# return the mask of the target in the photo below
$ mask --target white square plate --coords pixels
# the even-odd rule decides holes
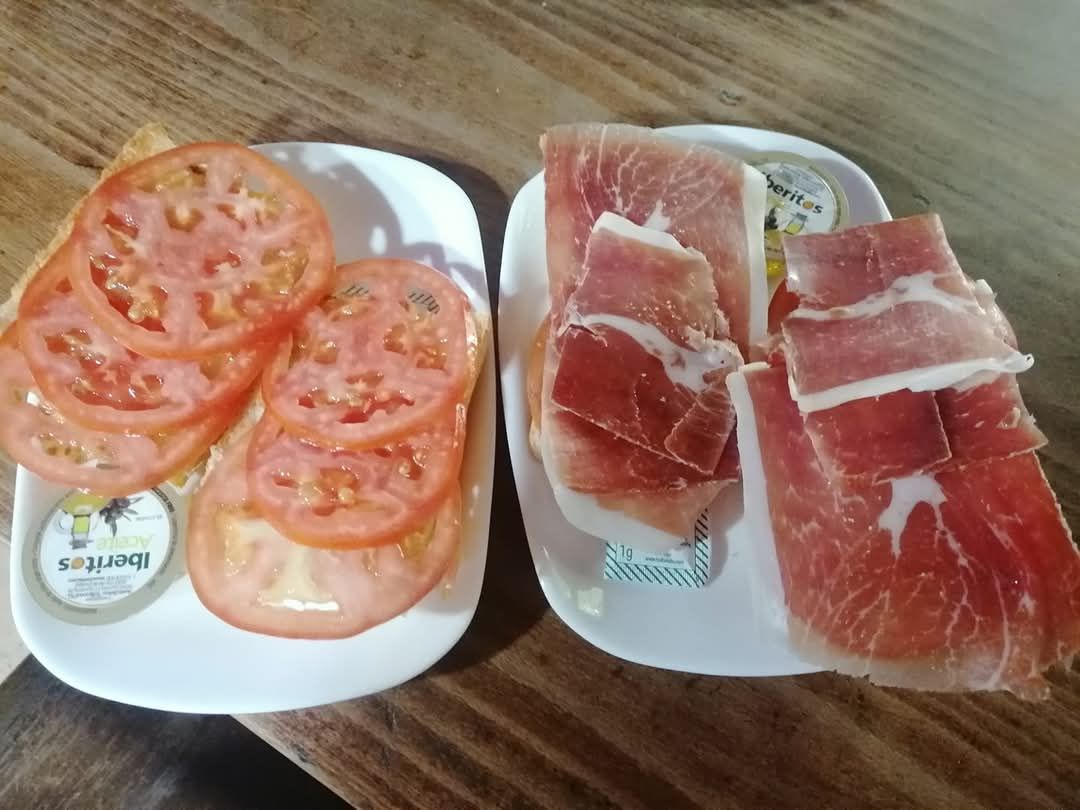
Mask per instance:
[[[479,597],[487,552],[495,440],[494,350],[491,346],[472,402],[462,475],[464,516],[463,554],[452,584],[437,587],[424,600],[401,616],[352,638],[329,641],[279,639],[238,630],[216,618],[200,604],[186,575],[175,581],[161,597],[144,610],[114,624],[83,626],[67,623],[42,610],[24,585],[22,556],[27,536],[61,492],[20,467],[17,473],[12,536],[11,597],[15,623],[29,650],[57,677],[83,692],[125,703],[173,711],[207,713],[244,713],[293,709],[353,698],[395,686],[428,669],[458,641],[471,621]],[[339,263],[379,254],[422,261],[451,276],[466,291],[477,311],[490,312],[480,233],[474,209],[463,189],[439,171],[407,157],[351,146],[315,143],[281,143],[254,147],[284,166],[318,198],[329,215]]]
[[[548,308],[543,174],[530,178],[514,199],[506,229],[499,295],[499,339],[504,408],[509,447],[527,535],[538,578],[551,606],[567,625],[589,642],[611,654],[640,664],[710,675],[753,676],[800,674],[816,670],[793,653],[788,642],[777,577],[768,576],[776,564],[773,548],[763,548],[743,514],[741,485],[728,487],[711,509],[712,578],[704,589],[687,589],[603,580],[604,543],[572,527],[561,514],[541,464],[531,456],[528,445],[529,421],[525,381],[528,352],[536,329]],[[891,219],[878,190],[864,171],[843,156],[815,142],[771,131],[721,125],[694,125],[663,129],[669,134],[718,147],[745,160],[760,152],[785,151],[809,157],[834,174],[848,195],[851,225]]]

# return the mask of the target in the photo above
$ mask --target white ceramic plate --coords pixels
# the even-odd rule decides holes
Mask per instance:
[[[783,599],[771,577],[757,573],[776,565],[773,549],[762,549],[742,513],[742,487],[730,486],[712,508],[712,579],[706,587],[691,590],[602,579],[604,543],[575,529],[562,517],[541,464],[531,456],[528,446],[529,417],[525,391],[526,358],[536,329],[549,304],[545,257],[543,174],[526,182],[513,202],[506,229],[499,297],[499,338],[504,408],[509,447],[527,535],[538,578],[550,605],[566,624],[589,642],[615,656],[651,666],[712,675],[755,676],[798,674],[817,669],[798,658],[789,646],[782,613],[775,609]],[[774,132],[734,126],[696,125],[667,128],[666,133],[716,146],[743,159],[762,152],[785,151],[809,157],[836,175],[849,198],[851,225],[891,218],[880,194],[865,172],[841,155],[809,140]]]
[[[58,490],[21,468],[17,472],[13,527],[12,608],[16,625],[29,650],[57,677],[83,692],[126,703],[173,711],[207,713],[244,713],[301,708],[362,696],[397,685],[428,669],[459,640],[472,619],[482,584],[488,542],[495,436],[494,350],[489,346],[486,363],[473,399],[462,479],[465,512],[462,560],[450,587],[439,586],[409,612],[353,638],[325,642],[278,639],[237,630],[216,618],[200,604],[186,575],[175,581],[161,597],[143,611],[113,624],[80,627],[43,612],[23,581],[22,555],[27,535],[56,500]],[[375,255],[405,257],[428,263],[454,278],[481,311],[490,312],[480,233],[473,206],[463,190],[439,171],[406,157],[352,146],[312,143],[258,145],[257,150],[282,164],[314,193],[329,213],[339,262]]]

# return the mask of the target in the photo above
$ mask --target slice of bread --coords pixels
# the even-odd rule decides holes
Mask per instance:
[[[526,377],[527,400],[530,414],[529,445],[533,456],[542,463],[542,453],[540,443],[541,419],[541,400],[545,359],[550,327],[550,313],[547,313],[538,327],[528,355]]]
[[[469,353],[470,364],[469,373],[469,381],[466,387],[464,401],[468,406],[486,359],[487,348],[491,333],[491,318],[489,313],[479,311],[474,308],[470,312],[472,323],[472,332]]]
[[[53,237],[46,247],[39,251],[23,274],[12,286],[9,298],[0,308],[0,333],[16,319],[19,303],[29,281],[53,255],[70,237],[74,221],[86,197],[111,175],[139,161],[172,148],[176,145],[169,137],[163,125],[155,122],[142,126],[127,140],[114,158],[102,171],[97,181],[73,207],[57,228]]]

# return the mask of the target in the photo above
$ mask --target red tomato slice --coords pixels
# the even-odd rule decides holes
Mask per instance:
[[[20,302],[18,323],[19,343],[33,375],[46,399],[68,419],[90,428],[114,432],[154,433],[194,423],[219,408],[238,410],[241,398],[273,350],[270,346],[211,356],[198,361],[151,359],[125,348],[91,319],[71,291],[65,259],[71,253],[60,252],[31,283]]]
[[[459,489],[454,486],[431,521],[403,539],[377,548],[346,551],[316,549],[294,543],[261,518],[246,484],[247,437],[234,444],[214,467],[191,502],[187,540],[187,565],[196,594],[208,609],[229,624],[254,632],[294,638],[339,638],[354,635],[393,618],[415,604],[435,587],[456,555],[461,535],[461,511]]]
[[[287,329],[308,308],[327,293],[333,268],[332,238],[324,211],[306,189],[275,163],[237,144],[198,143],[163,152],[112,176],[90,195],[80,212],[71,238],[75,257],[70,275],[73,287],[92,317],[126,346],[146,356],[194,358],[253,345]]]
[[[787,290],[786,280],[780,282],[771,299],[768,310],[768,330],[770,334],[779,331],[781,322],[793,311],[798,308],[800,301],[799,296]]]
[[[263,395],[268,408],[291,432],[327,446],[361,448],[378,447],[432,425],[461,398],[469,377],[471,321],[465,296],[451,280],[427,266],[410,261],[380,258],[354,262],[338,268],[335,292],[306,314],[287,356],[283,351],[263,380]]]
[[[19,349],[16,328],[12,325],[0,338],[0,388],[7,398],[7,406],[0,421],[0,446],[17,462],[48,481],[113,497],[131,494],[158,485],[193,465],[227,426],[233,415],[227,411],[176,433],[149,436],[109,433],[86,429],[66,419],[43,398]]]
[[[248,485],[263,517],[295,542],[326,548],[358,548],[391,542],[428,522],[457,480],[462,455],[465,431],[465,408],[460,404],[430,430],[384,448],[362,451],[325,448],[290,435],[267,413],[254,430],[248,456]]]

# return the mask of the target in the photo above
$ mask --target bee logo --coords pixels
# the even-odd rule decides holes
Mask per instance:
[[[112,499],[100,509],[100,514],[104,522],[110,527],[112,536],[115,537],[117,533],[117,525],[119,520],[127,520],[137,513],[131,507],[142,498],[140,497],[131,498],[125,497]]]

